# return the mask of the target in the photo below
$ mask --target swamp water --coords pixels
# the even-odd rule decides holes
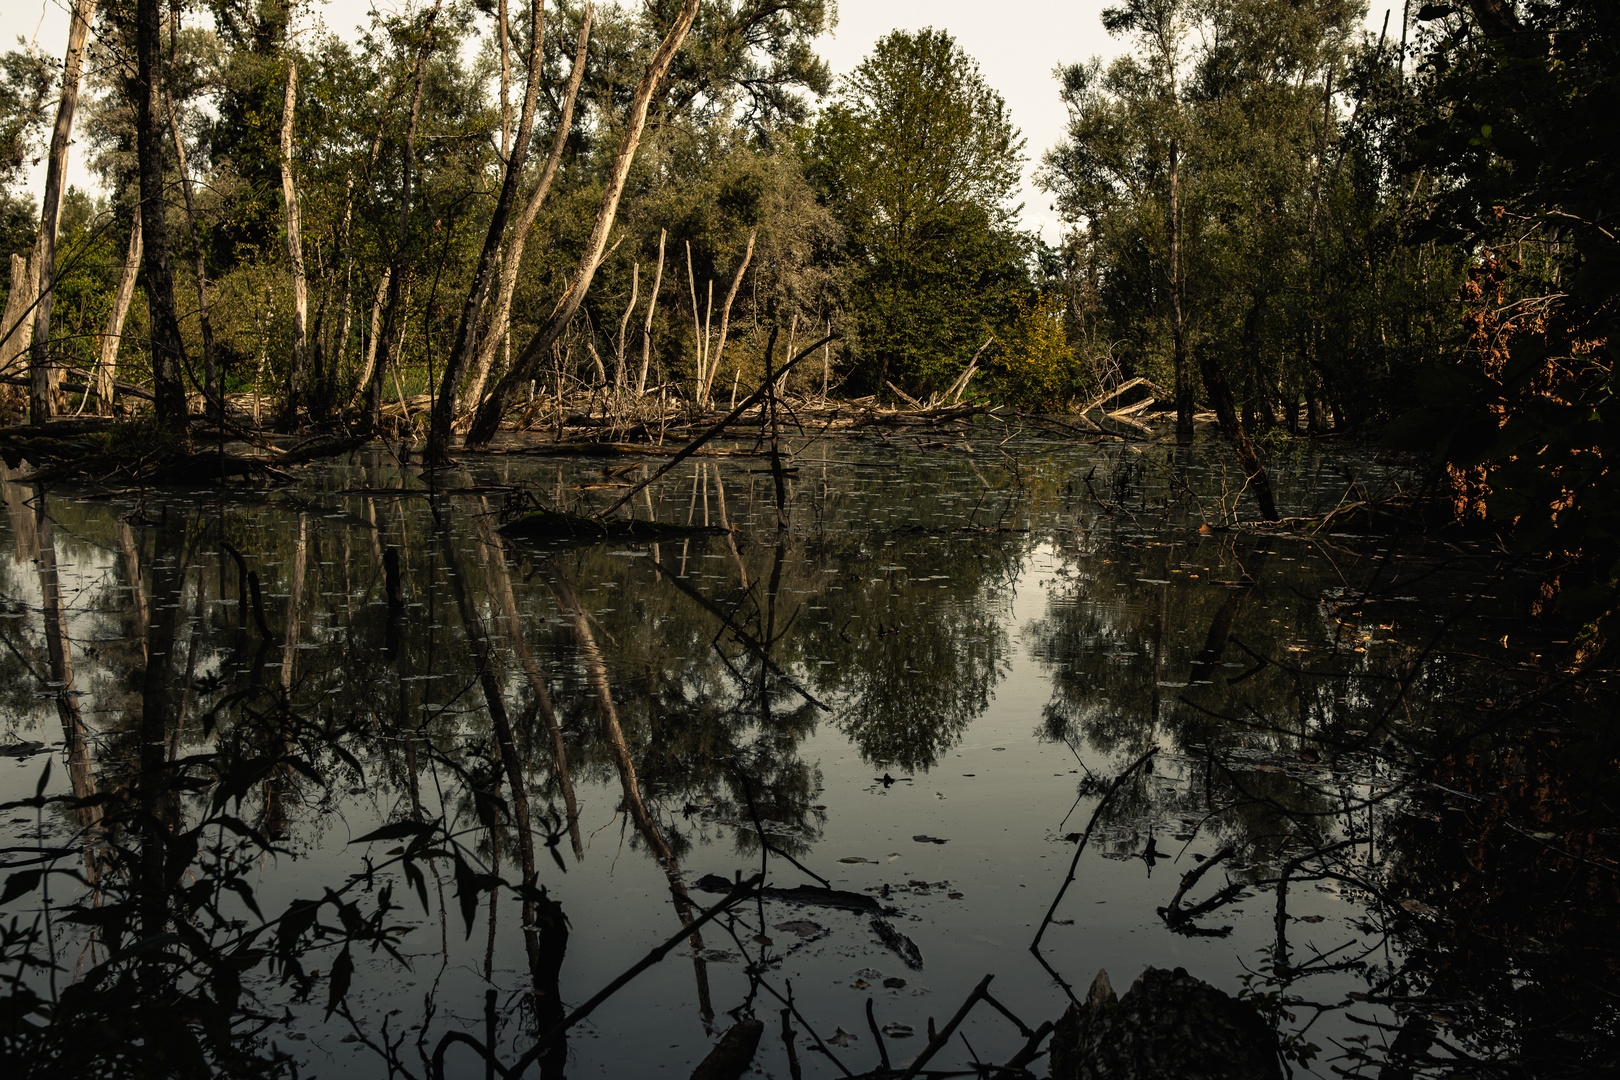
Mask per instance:
[[[1535,580],[1489,554],[1434,542],[1219,531],[1237,497],[1216,452],[1024,443],[926,452],[908,442],[845,441],[804,448],[786,485],[786,530],[765,458],[743,454],[690,458],[634,498],[637,517],[730,530],[658,543],[539,545],[496,531],[513,489],[582,512],[608,505],[660,460],[491,457],[438,477],[439,494],[383,453],[364,453],[260,492],[36,491],[8,471],[0,543],[0,747],[7,1021],[38,1025],[51,999],[102,1039],[200,1043],[219,1071],[246,1073],[279,1054],[302,1076],[432,1075],[485,1076],[485,1061],[458,1031],[545,1076],[686,1076],[739,1015],[768,1022],[754,1068],[773,1077],[863,1074],[887,1058],[902,1069],[988,973],[1003,1013],[981,1001],[928,1068],[974,1076],[974,1062],[1007,1062],[1104,968],[1121,992],[1145,966],[1180,967],[1265,1011],[1301,1075],[1569,1074],[1614,1057],[1613,918],[1612,806],[1586,795],[1610,763],[1583,734],[1582,704],[1564,704],[1540,754],[1499,733],[1538,719],[1540,634],[1516,600]],[[1372,459],[1308,454],[1278,475],[1285,514],[1331,509]],[[750,899],[688,935],[690,922],[760,867],[780,890],[820,883],[845,895]],[[566,1032],[536,1048],[535,1037],[668,940],[675,947]],[[10,1031],[6,1048],[69,1064],[87,1052],[70,1039],[33,1046]],[[791,998],[792,1056],[779,1017]]]

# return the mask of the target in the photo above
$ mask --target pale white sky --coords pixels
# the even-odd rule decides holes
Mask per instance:
[[[927,26],[949,30],[963,49],[978,61],[984,78],[1006,99],[1012,118],[1027,139],[1023,219],[1026,228],[1038,228],[1049,243],[1057,238],[1057,218],[1030,179],[1043,151],[1061,139],[1066,118],[1051,73],[1058,64],[1118,53],[1120,46],[1101,29],[1100,12],[1111,0],[995,0],[840,0],[838,28],[820,41],[821,52],[839,75],[854,68],[879,38],[896,28],[915,30]],[[67,0],[5,0],[0,11],[0,49],[13,49],[19,35],[60,60],[67,34]],[[373,0],[315,0],[315,12],[339,34],[365,21]],[[1392,0],[1372,0],[1367,22],[1376,30]],[[93,186],[77,156],[70,161],[71,183]],[[44,184],[42,167],[34,178],[35,193]],[[382,6],[404,6],[396,0],[382,0]]]

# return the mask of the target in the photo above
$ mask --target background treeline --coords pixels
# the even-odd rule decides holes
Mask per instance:
[[[831,334],[837,339],[794,373],[800,390],[922,398],[951,389],[978,356],[983,375],[967,389],[1025,406],[1062,408],[1136,375],[1173,387],[1182,430],[1207,406],[1260,463],[1271,431],[1380,430],[1390,420],[1447,467],[1454,512],[1498,519],[1538,548],[1569,557],[1589,603],[1610,607],[1620,569],[1619,504],[1605,464],[1613,406],[1608,346],[1620,260],[1614,238],[1617,6],[1600,0],[1477,0],[1403,5],[1370,34],[1359,0],[1127,0],[1102,15],[1124,53],[1058,72],[1070,129],[1041,159],[1040,181],[1069,225],[1057,249],[1020,230],[1014,197],[1025,146],[1002,101],[960,44],[941,31],[894,32],[836,87],[813,42],[837,16],[829,0],[655,0],[634,6],[433,0],[345,39],[306,24],[303,9],[268,0],[78,2],[88,24],[79,111],[70,133],[106,187],[100,200],[69,189],[47,215],[17,193],[22,166],[60,143],[67,65],[19,49],[0,64],[0,141],[6,173],[0,239],[13,271],[0,359],[41,410],[39,367],[68,380],[49,409],[93,411],[150,380],[154,342],[181,359],[186,392],[248,393],[295,426],[390,402],[417,419],[453,359],[449,401],[464,416],[505,380],[503,408],[531,396],[659,394],[707,405],[759,380],[771,331],[778,358]],[[153,322],[153,258],[133,234],[144,166],[163,206],[146,224],[165,230],[177,345]],[[24,352],[47,219],[57,225],[47,340]],[[532,117],[527,158],[507,174],[526,116]]]
[[[834,332],[838,342],[798,372],[801,388],[886,393],[885,380],[921,393],[955,377],[988,337],[1003,342],[996,355],[1015,356],[1018,313],[1040,309],[1031,238],[1018,230],[1014,192],[1023,146],[1001,100],[947,34],[894,35],[817,117],[813,102],[835,88],[811,43],[836,17],[827,0],[701,3],[693,27],[654,96],[603,256],[579,309],[534,380],[536,393],[581,390],[640,392],[663,388],[690,399],[727,399],[736,381],[757,383],[769,329],[779,328],[778,354]],[[384,399],[430,392],[455,338],[519,123],[534,21],[525,5],[442,1],[401,17],[381,16],[352,40],[306,26],[298,8],[272,2],[164,6],[162,36],[166,199],[180,327],[195,393],[203,391],[204,330],[226,393],[259,392],[266,414],[285,405],[291,365],[298,362],[297,278],[286,235],[296,201],[306,293],[299,416],[321,421],[360,403],[379,357],[389,359]],[[62,203],[51,363],[76,383],[95,373],[110,335],[118,335],[116,378],[139,384],[148,380],[147,269],[133,259],[134,299],[121,326],[112,320],[140,199],[134,111],[133,3],[97,8],[75,132],[107,194],[98,200],[72,189]],[[634,88],[681,8],[668,2],[595,8],[579,88],[549,193],[524,240],[505,323],[497,284],[483,302],[479,354],[460,384],[466,409],[569,293],[614,165]],[[17,192],[22,163],[42,155],[57,102],[59,71],[41,57],[16,50],[4,57],[7,180],[1,245],[25,262],[35,255],[40,213]],[[586,4],[557,3],[545,13],[532,144],[516,196],[520,207],[540,184],[559,127]],[[26,324],[5,352],[21,375]],[[512,259],[516,212],[496,259]],[[291,129],[288,169],[280,153],[283,127]],[[874,123],[888,124],[885,146],[869,137]]]

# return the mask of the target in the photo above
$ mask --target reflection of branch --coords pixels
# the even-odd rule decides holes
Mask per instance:
[[[912,1080],[933,1056],[948,1043],[951,1036],[978,1000],[986,996],[988,987],[994,975],[987,974],[977,985],[950,1020],[937,1033],[901,1076],[900,1080]]]
[[[1178,889],[1167,907],[1156,909],[1168,928],[1175,932],[1193,936],[1227,936],[1233,928],[1206,929],[1194,925],[1194,920],[1231,902],[1244,888],[1243,882],[1229,883],[1210,898],[1183,910],[1180,905],[1183,897],[1209,870],[1235,853],[1233,845],[1224,845],[1211,857],[1183,875]]]
[[[831,708],[816,698],[801,686],[769,656],[767,648],[741,628],[729,615],[683,580],[677,572],[655,561],[655,567],[669,577],[677,588],[715,617],[774,674],[812,705],[829,712]]]
[[[786,859],[803,872],[818,882],[825,888],[831,888],[830,882],[805,866],[794,857],[770,842],[766,834],[755,804],[750,786],[742,770],[733,763],[734,771],[743,787],[750,813],[763,848],[770,853],[776,854]]]
[[[1030,946],[1031,951],[1039,955],[1039,945],[1046,929],[1051,923],[1053,916],[1069,885],[1074,881],[1077,865],[1097,821],[1127,779],[1159,752],[1156,746],[1144,754],[1114,781],[1094,811],[1081,838],[1077,844],[1068,874],[1048,910]]]
[[[586,1017],[605,1001],[647,969],[658,963],[692,933],[748,897],[763,883],[761,877],[756,875],[738,883],[719,903],[704,911],[686,927],[650,951],[643,959],[616,978],[590,999],[565,1017],[537,1040],[535,1044],[508,1069],[511,1075],[520,1075],[552,1040]]]

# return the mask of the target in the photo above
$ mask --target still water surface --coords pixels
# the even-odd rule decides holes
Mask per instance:
[[[778,1017],[792,988],[796,1054],[807,1077],[876,1067],[867,998],[894,1062],[908,1061],[986,973],[998,1000],[1031,1027],[1054,1018],[1104,968],[1122,990],[1144,966],[1182,967],[1228,992],[1261,995],[1309,1075],[1362,1068],[1411,1021],[1415,945],[1443,902],[1420,849],[1436,793],[1410,779],[1415,740],[1448,724],[1449,704],[1511,677],[1541,646],[1516,618],[1521,581],[1485,555],[1392,540],[1224,531],[1239,497],[1219,459],[1181,450],[1042,445],[923,448],[874,442],[818,443],[797,456],[782,530],[773,479],[756,455],[696,457],[635,496],[636,516],[727,530],[659,542],[539,545],[497,531],[511,489],[582,512],[607,505],[660,460],[498,456],[437,477],[438,493],[381,451],[301,473],[297,484],[248,493],[36,490],[5,474],[2,739],[43,743],[37,753],[0,763],[0,800],[26,799],[53,758],[46,794],[126,791],[142,760],[242,753],[239,733],[282,723],[284,761],[236,783],[227,811],[277,848],[241,876],[265,916],[344,884],[362,898],[390,892],[399,959],[356,945],[347,1019],[326,1013],[336,947],[305,949],[299,978],[268,965],[243,976],[266,1025],[257,1045],[291,1052],[303,1075],[385,1076],[377,1046],[390,1041],[415,1073],[445,1030],[485,1033],[485,991],[495,990],[499,1053],[509,1062],[531,1046],[536,1024],[576,1006],[719,898],[699,880],[757,872],[763,862],[755,818],[778,851],[764,860],[772,885],[827,884],[877,900],[897,947],[881,938],[870,913],[769,899],[707,926],[610,999],[541,1058],[548,1076],[686,1076],[738,1014],[768,1020],[756,1063],[767,1076],[790,1075]],[[57,883],[52,904],[83,902],[119,874],[92,809],[11,816],[5,842],[82,850],[79,884]],[[1368,455],[1307,451],[1283,466],[1284,514],[1329,509],[1378,467]],[[934,1067],[1009,1060],[1026,1041],[1015,1023],[981,1004]],[[357,839],[396,822],[443,823],[469,865],[508,884],[459,878],[449,857],[399,862],[409,831]],[[105,943],[84,927],[61,929],[51,944],[63,982],[107,959]],[[1098,820],[1037,955],[1029,951],[1105,791],[1151,750]],[[1181,902],[1222,901],[1186,923],[1161,915],[1187,871],[1228,849]],[[202,785],[174,794],[168,829],[219,811]],[[1453,1009],[1457,1046],[1485,1045],[1489,1004]],[[528,875],[545,890],[535,934],[511,885]],[[474,1052],[450,1049],[446,1075],[484,1076]],[[3,905],[26,922],[47,907],[37,890]],[[232,893],[221,902],[242,927],[258,918]],[[1293,877],[1279,920],[1277,878]]]

